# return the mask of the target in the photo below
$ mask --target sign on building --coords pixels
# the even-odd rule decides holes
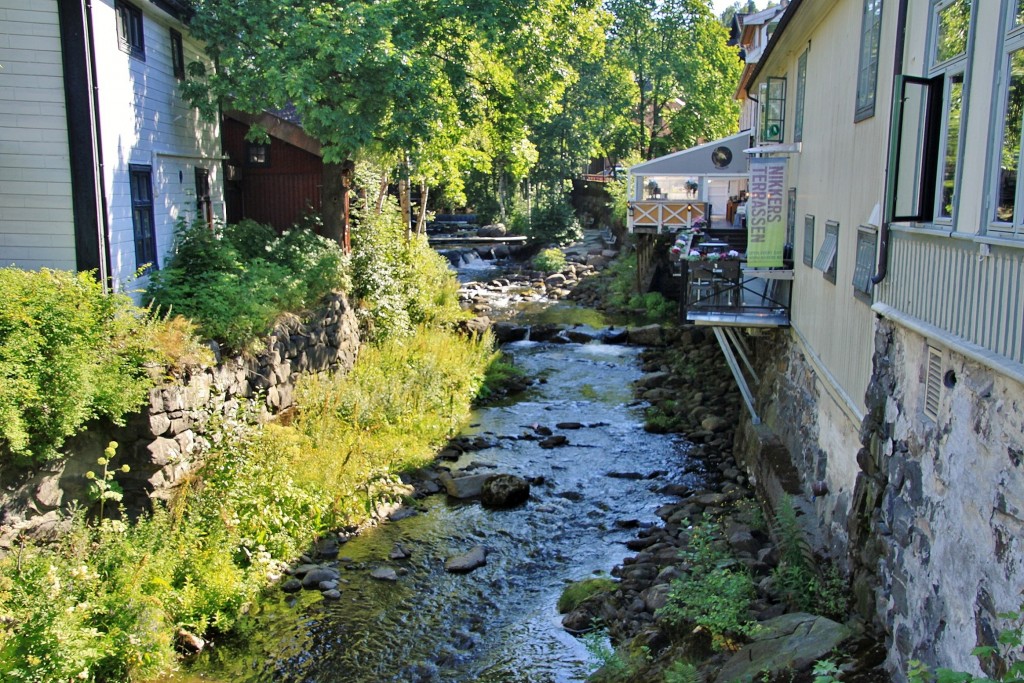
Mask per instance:
[[[783,258],[786,235],[786,195],[785,188],[787,159],[783,158],[752,158],[750,162],[750,183],[747,207],[747,267],[760,268],[783,267]]]

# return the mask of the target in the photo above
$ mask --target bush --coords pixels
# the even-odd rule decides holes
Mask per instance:
[[[389,198],[380,214],[364,200],[356,207],[352,236],[352,292],[360,301],[360,314],[369,340],[380,341],[395,337],[409,336],[418,325],[450,326],[468,316],[458,304],[458,283],[446,260],[430,247],[423,235],[414,235],[407,239],[405,228],[396,204]]]
[[[261,339],[271,328],[276,318],[284,311],[298,311],[314,306],[323,295],[334,289],[347,288],[346,260],[338,245],[305,229],[295,229],[277,237],[271,229],[251,221],[213,231],[203,222],[195,222],[190,226],[180,220],[177,230],[175,252],[164,268],[151,274],[145,297],[156,307],[194,320],[202,334],[217,340],[233,351],[255,351]]]
[[[533,260],[533,264],[534,268],[543,272],[550,273],[558,272],[565,268],[566,260],[564,253],[560,249],[551,248],[541,251]]]
[[[75,274],[44,269],[35,273],[6,267],[0,270],[0,449],[22,461],[39,462],[55,458],[65,439],[78,431],[90,419],[103,416],[119,422],[125,414],[140,407],[151,384],[144,367],[157,356],[145,345],[152,322],[122,294],[106,294],[89,273]]]
[[[713,646],[717,649],[728,649],[735,637],[751,635],[758,626],[747,618],[748,607],[755,596],[753,581],[745,568],[730,557],[717,537],[719,533],[718,524],[706,516],[702,524],[694,528],[685,557],[691,564],[687,574],[673,581],[667,604],[657,614],[669,623],[677,626],[693,623],[706,628],[711,634]]]
[[[571,205],[564,198],[560,197],[542,205],[534,211],[530,235],[535,241],[560,245],[565,245],[583,239],[583,229]]]
[[[785,495],[780,502],[775,518],[772,531],[780,550],[780,560],[773,572],[776,586],[786,601],[794,608],[835,619],[842,619],[846,616],[847,604],[845,581],[832,564],[822,571],[799,523],[791,498]]]

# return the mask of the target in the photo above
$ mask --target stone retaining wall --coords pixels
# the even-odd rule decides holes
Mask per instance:
[[[87,504],[88,471],[100,472],[96,462],[110,440],[120,445],[113,467],[129,464],[130,472],[116,477],[125,491],[123,503],[130,512],[148,509],[153,498],[168,500],[202,463],[207,440],[206,431],[211,420],[233,417],[242,403],[251,400],[261,419],[292,406],[295,381],[304,374],[332,370],[349,370],[355,362],[359,344],[357,317],[341,292],[325,299],[320,309],[302,319],[294,315],[282,319],[268,337],[265,352],[251,358],[238,357],[218,358],[217,365],[170,380],[150,391],[147,403],[138,413],[128,416],[123,427],[99,420],[65,444],[66,458],[32,471],[0,468],[0,552],[9,548],[19,533],[41,536],[59,533],[66,509],[75,501]]]

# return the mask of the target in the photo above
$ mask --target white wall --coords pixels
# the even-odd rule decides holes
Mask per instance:
[[[0,267],[75,269],[76,265],[71,193],[71,185],[58,19],[56,0],[0,0]]]
[[[143,11],[145,61],[134,58],[118,48],[113,0],[101,0],[93,4],[93,22],[96,47],[97,79],[101,100],[101,132],[105,165],[104,176],[110,225],[111,274],[118,286],[126,286],[140,265],[136,264],[129,183],[129,163],[152,167],[155,225],[159,266],[163,264],[173,244],[175,223],[180,216],[191,221],[196,215],[194,172],[196,167],[208,169],[210,173],[214,217],[224,217],[219,123],[201,121],[198,113],[182,100],[172,68],[169,28],[173,27],[184,34],[185,62],[195,61],[200,53],[198,45],[188,39],[186,30],[171,17],[144,0],[136,0],[135,6]],[[145,282],[136,282],[126,287],[133,290]]]

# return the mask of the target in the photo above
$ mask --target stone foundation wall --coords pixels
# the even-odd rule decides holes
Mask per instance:
[[[1024,386],[949,349],[941,349],[943,382],[937,419],[924,413],[929,340],[881,318],[876,329],[872,379],[866,399],[867,413],[860,425],[838,404],[794,334],[779,330],[752,339],[760,383],[755,390],[762,426],[744,423],[737,432],[736,454],[754,482],[760,497],[772,508],[784,494],[792,496],[814,536],[814,547],[834,559],[850,575],[854,613],[877,626],[886,642],[889,669],[896,680],[904,680],[910,660],[996,677],[996,659],[983,671],[971,651],[978,645],[991,645],[1008,624],[996,615],[1020,608],[1024,583]]]
[[[925,413],[925,398],[928,339],[883,319],[878,321],[873,379],[860,459],[864,470],[857,497],[864,525],[859,544],[865,568],[875,572],[875,607],[890,642],[889,663],[893,671],[906,671],[910,659],[980,674],[978,660],[969,653],[978,645],[994,645],[997,634],[1009,625],[996,614],[1019,609],[1024,578],[1024,386],[951,350],[940,348],[942,381],[936,419]],[[984,673],[996,677],[995,660]]]
[[[120,444],[113,468],[128,464],[131,472],[117,475],[117,481],[125,490],[124,504],[130,512],[148,509],[152,499],[169,499],[202,463],[207,440],[206,430],[211,420],[233,417],[243,401],[252,401],[263,419],[292,406],[295,383],[302,374],[351,369],[355,361],[359,344],[357,319],[345,296],[339,293],[325,299],[321,308],[304,318],[289,316],[280,321],[268,338],[265,351],[254,358],[219,358],[216,366],[182,376],[150,390],[147,404],[137,413],[129,416],[123,426],[97,421],[64,445],[67,457],[34,471],[0,468],[0,552],[8,548],[19,534],[42,536],[59,533],[67,508],[75,502],[88,504],[86,471],[99,471],[96,461],[111,440]]]

